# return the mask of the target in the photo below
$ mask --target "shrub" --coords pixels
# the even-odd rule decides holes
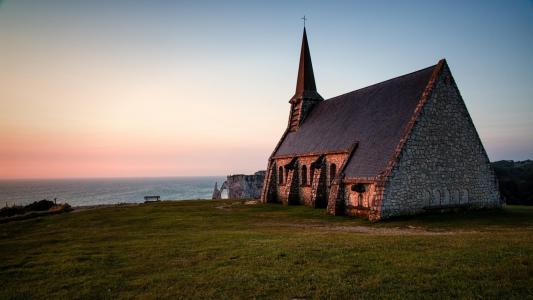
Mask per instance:
[[[50,209],[50,208],[54,206],[54,202],[49,200],[44,199],[40,201],[36,201],[26,206],[25,207],[26,212],[33,211],[46,211]]]
[[[25,212],[25,210],[23,206],[17,206],[7,207],[7,206],[0,209],[0,217],[10,217],[19,214],[24,214]]]

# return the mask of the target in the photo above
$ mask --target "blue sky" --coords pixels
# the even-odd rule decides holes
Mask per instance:
[[[286,126],[289,108],[288,101],[294,92],[302,27],[301,16],[306,15],[309,40],[318,90],[325,99],[435,64],[441,58],[446,58],[491,160],[533,158],[533,58],[533,3],[529,1],[149,1],[7,1],[0,2],[0,78],[3,83],[0,89],[0,135],[14,146],[0,154],[5,162],[10,161],[18,177],[42,177],[42,170],[57,169],[53,177],[143,175],[219,175],[265,169],[267,159]],[[35,151],[20,151],[38,142],[41,148]],[[199,165],[190,162],[216,153]],[[96,167],[97,161],[107,167],[89,168],[80,161]],[[57,151],[58,143],[66,146]]]

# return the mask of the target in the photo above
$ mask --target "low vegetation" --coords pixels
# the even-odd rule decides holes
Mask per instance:
[[[531,160],[519,161],[503,160],[501,161],[493,162],[492,165],[498,178],[501,193],[504,197],[507,203],[510,204],[533,205],[533,161]]]
[[[10,217],[16,215],[24,214],[28,212],[35,211],[46,211],[54,206],[54,202],[44,199],[42,200],[34,202],[25,206],[20,206],[16,205],[12,206],[6,206],[0,209],[0,217]]]
[[[25,206],[18,205],[10,206],[6,206],[0,209],[0,223],[3,223],[28,219],[46,215],[62,213],[71,211],[72,209],[69,204],[64,203],[62,204],[55,204],[55,202],[44,199],[39,201],[35,201],[32,203]]]
[[[125,207],[101,208],[0,224],[0,299],[47,298],[217,298],[274,298],[279,299],[304,298],[479,298],[524,299],[533,296],[533,207],[511,206],[497,210],[404,218],[373,224],[361,219],[327,216],[323,210],[296,206],[268,205],[246,205],[240,201],[196,201],[164,202]]]

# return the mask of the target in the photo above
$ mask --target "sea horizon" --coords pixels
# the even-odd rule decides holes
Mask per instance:
[[[221,185],[227,176],[154,176],[152,177],[96,177],[74,178],[32,178],[0,179],[0,206],[24,205],[44,199],[55,201],[59,203],[67,203],[72,206],[83,206],[128,203],[144,203],[144,196],[160,196],[162,200],[180,200],[211,199],[215,182]]]
[[[179,175],[157,176],[106,176],[84,177],[29,177],[7,178],[0,178],[0,182],[3,181],[13,181],[34,180],[70,180],[70,179],[74,180],[83,179],[83,180],[88,179],[135,179],[164,178],[183,178],[206,177],[225,177],[233,174],[227,175]]]

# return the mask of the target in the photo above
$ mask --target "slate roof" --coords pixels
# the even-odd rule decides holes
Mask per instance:
[[[401,138],[407,124],[412,116],[424,90],[428,83],[436,65],[345,94],[317,103],[298,130],[294,132],[288,132],[273,156],[297,155],[308,153],[320,153],[338,151],[347,151],[357,141],[358,145],[349,163],[344,170],[346,177],[374,177],[384,170]]]
[[[304,26],[302,41],[300,57],[298,73],[296,89],[295,94],[291,99],[291,102],[299,98],[304,97],[310,99],[324,100],[317,92],[312,63],[308,42],[306,30]]]

